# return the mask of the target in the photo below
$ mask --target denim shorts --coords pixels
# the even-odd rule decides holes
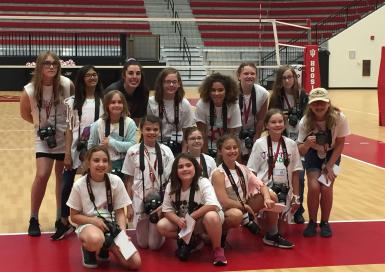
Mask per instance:
[[[316,171],[321,171],[322,169],[323,164],[327,162],[330,158],[332,154],[333,150],[333,149],[328,151],[325,159],[322,159],[318,157],[317,152],[316,150],[311,148],[306,154],[305,156],[304,167],[307,172]],[[340,163],[341,157],[340,155],[335,164],[339,165]]]

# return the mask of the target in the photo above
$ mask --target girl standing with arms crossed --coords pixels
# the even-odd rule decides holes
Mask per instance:
[[[95,268],[98,266],[96,256],[97,252],[100,259],[108,260],[109,250],[113,253],[121,265],[128,269],[136,270],[140,267],[141,263],[140,253],[133,249],[134,253],[127,259],[124,258],[118,246],[114,243],[112,238],[121,232],[125,232],[126,226],[126,217],[124,213],[124,207],[131,207],[131,200],[128,195],[121,179],[117,176],[112,174],[108,174],[111,163],[108,150],[105,146],[95,146],[88,151],[85,160],[88,169],[86,174],[75,182],[68,200],[67,204],[70,208],[71,221],[78,225],[76,232],[82,245],[81,249],[83,266],[90,268]]]
[[[127,175],[127,185],[129,194],[133,201],[134,214],[133,217],[133,224],[136,229],[136,237],[139,246],[143,248],[149,248],[153,250],[159,249],[163,244],[165,239],[161,236],[156,227],[156,224],[160,216],[160,208],[164,193],[164,189],[170,173],[174,157],[170,148],[156,141],[160,133],[160,118],[148,115],[142,118],[140,125],[140,129],[142,136],[142,142],[131,147],[127,153],[124,162],[122,172]]]
[[[281,234],[286,233],[286,229],[291,217],[299,206],[299,172],[303,169],[297,145],[293,140],[282,135],[285,128],[285,118],[281,110],[277,109],[270,109],[267,113],[264,122],[268,135],[262,137],[255,142],[247,166],[252,169],[263,183],[274,191],[278,198],[278,202],[286,206],[285,207],[279,218],[279,231]]]
[[[338,173],[336,172],[340,162],[346,136],[350,134],[348,123],[344,114],[338,109],[332,105],[326,89],[322,88],[315,88],[309,94],[309,105],[304,117],[301,119],[299,127],[298,145],[301,155],[305,156],[305,169],[307,174],[308,188],[307,202],[309,214],[309,222],[303,233],[304,237],[311,237],[316,235],[317,229],[317,218],[318,208],[320,205],[321,211],[320,233],[321,237],[332,237],[332,231],[328,223],[333,201],[333,187]],[[318,182],[322,175],[324,179],[324,183]]]

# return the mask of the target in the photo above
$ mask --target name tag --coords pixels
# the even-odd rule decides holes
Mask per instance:
[[[273,178],[275,183],[287,183],[287,179],[286,170],[285,168],[281,169],[277,168],[279,169],[274,168],[273,171]]]
[[[171,135],[171,139],[174,140],[175,140],[177,136],[177,141],[178,143],[182,143],[183,137],[183,133],[184,132],[180,131],[177,133],[176,131],[172,131]]]

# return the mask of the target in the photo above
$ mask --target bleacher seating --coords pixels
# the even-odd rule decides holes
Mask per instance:
[[[284,22],[313,27],[319,22],[331,15],[339,11],[347,5],[352,3],[352,1],[339,1],[335,0],[313,1],[306,0],[302,1],[222,1],[216,1],[190,0],[192,11],[196,18],[241,19],[276,19]],[[259,25],[261,24],[230,23],[216,24],[201,22],[197,24],[205,46],[265,46],[269,47],[274,46],[274,40],[272,26],[267,24]],[[317,33],[312,31],[312,39],[321,37],[324,39],[330,38],[336,28],[345,28],[352,22],[361,18],[361,16],[371,10],[371,6],[357,6],[349,9],[349,14],[345,16],[336,17],[333,22],[333,26],[327,25],[320,25],[317,29]],[[306,43],[306,34],[303,29],[295,28],[291,26],[277,24],[277,29],[279,42],[283,43],[287,43],[296,38],[298,41],[291,43],[297,45],[304,45]],[[368,3],[375,0],[359,1]]]

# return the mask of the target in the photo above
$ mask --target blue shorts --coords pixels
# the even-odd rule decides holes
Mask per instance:
[[[306,154],[305,156],[304,167],[307,172],[316,171],[321,171],[322,169],[322,165],[327,162],[330,158],[332,154],[333,150],[329,150],[326,155],[326,158],[324,159],[319,158],[316,150],[311,148]],[[340,155],[335,164],[339,165],[340,163],[341,157]]]

